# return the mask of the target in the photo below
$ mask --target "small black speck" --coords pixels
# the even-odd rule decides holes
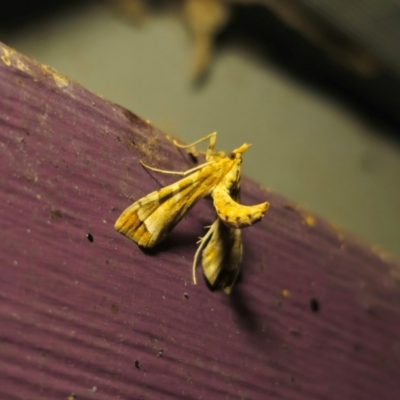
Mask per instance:
[[[294,336],[301,336],[301,334],[299,330],[295,328],[290,328],[289,331],[290,334]]]
[[[110,309],[112,313],[117,314],[119,311],[119,306],[117,304],[113,303],[110,305]]]
[[[359,344],[354,344],[354,351],[358,352],[362,350],[362,346]]]
[[[58,219],[63,217],[63,213],[62,211],[57,209],[53,209],[50,214],[51,218],[54,219]]]
[[[134,364],[137,369],[140,369],[140,364],[138,360],[136,360],[135,359]]]
[[[318,312],[320,308],[320,306],[318,300],[314,298],[313,297],[310,301],[310,307],[313,312]]]
[[[189,297],[188,293],[185,292],[183,295],[183,296],[185,299],[189,299]]]
[[[86,236],[89,241],[93,243],[94,241],[93,235],[91,233],[87,233]]]

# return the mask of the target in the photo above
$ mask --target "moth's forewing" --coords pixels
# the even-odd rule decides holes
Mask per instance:
[[[153,247],[158,243],[162,241],[165,237],[194,205],[198,200],[209,194],[215,185],[218,178],[216,171],[218,166],[215,164],[210,164],[173,184],[151,193],[137,201],[127,208],[120,216],[115,224],[115,229],[135,242],[140,246],[147,248]]]

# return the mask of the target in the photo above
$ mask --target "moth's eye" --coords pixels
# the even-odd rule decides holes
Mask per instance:
[[[228,157],[232,160],[234,160],[236,158],[236,154],[232,152],[233,153],[230,153]]]

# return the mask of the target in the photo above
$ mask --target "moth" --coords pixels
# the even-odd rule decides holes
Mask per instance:
[[[240,192],[240,167],[242,160],[242,155],[251,145],[244,144],[226,156],[224,152],[214,152],[217,134],[215,132],[189,145],[180,145],[174,140],[176,146],[182,148],[191,148],[202,141],[209,140],[208,148],[205,154],[206,162],[187,171],[167,171],[143,165],[154,171],[183,176],[181,180],[151,193],[132,204],[120,215],[115,224],[115,229],[144,248],[150,248],[160,243],[199,200],[207,196],[211,196],[218,217],[205,236],[200,239],[200,244],[196,252],[193,264],[193,281],[196,285],[195,270],[199,254],[202,249],[202,263],[205,276],[212,288],[222,288],[226,293],[230,293],[239,273],[242,253],[241,229],[252,225],[261,220],[269,206],[268,202],[252,206],[246,206],[238,203]]]

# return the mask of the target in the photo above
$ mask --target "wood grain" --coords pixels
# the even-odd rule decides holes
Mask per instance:
[[[156,251],[146,254],[112,228],[116,218],[132,201],[174,180],[171,176],[148,172],[140,166],[139,159],[158,168],[182,171],[194,165],[186,153],[175,148],[162,132],[124,108],[100,98],[50,68],[35,62],[0,44],[0,199],[1,242],[0,317],[0,399],[66,399],[74,393],[77,399],[279,399],[395,399],[400,388],[400,267],[384,254],[357,242],[319,218],[300,209],[287,200],[246,179],[242,183],[244,204],[255,204],[267,200],[272,205],[263,221],[243,231],[244,243],[243,270],[240,281],[231,296],[209,290],[202,278],[196,287],[191,284],[191,264],[197,237],[204,233],[203,227],[214,220],[212,202],[202,200]]]

